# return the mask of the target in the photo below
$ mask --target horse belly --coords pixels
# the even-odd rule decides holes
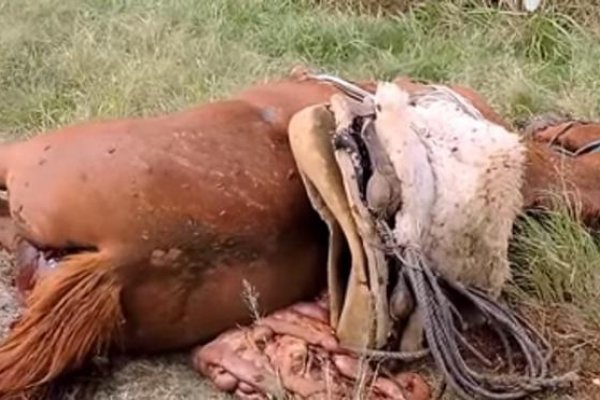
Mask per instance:
[[[128,350],[151,351],[179,348],[208,340],[225,330],[251,321],[257,313],[263,315],[301,300],[316,296],[325,284],[326,241],[320,229],[307,229],[306,231],[293,233],[291,237],[280,240],[265,238],[265,246],[250,254],[245,250],[234,247],[225,250],[226,254],[216,254],[212,257],[193,256],[174,268],[165,268],[150,264],[143,267],[143,274],[137,276],[136,282],[125,286],[122,301],[126,318],[125,341]],[[255,299],[257,308],[252,308]]]

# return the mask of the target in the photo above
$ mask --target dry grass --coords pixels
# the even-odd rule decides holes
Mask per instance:
[[[346,76],[389,78],[403,73],[425,80],[464,83],[482,92],[502,114],[513,121],[543,112],[562,110],[584,118],[599,119],[600,94],[598,22],[600,13],[593,0],[545,0],[541,12],[530,14],[482,6],[482,1],[414,1],[334,0],[338,7],[331,9],[332,0],[25,0],[17,1],[0,0],[0,132],[6,132],[5,139],[26,136],[81,120],[131,115],[145,115],[180,109],[198,102],[223,96],[255,81],[287,72],[294,64],[303,63]],[[514,254],[520,269],[514,294],[550,334],[565,330],[583,342],[594,329],[598,307],[597,240],[561,214],[543,224],[527,221]],[[164,358],[130,362],[120,360],[112,377],[103,380],[95,399],[188,398],[209,398],[210,393],[185,364],[185,354]],[[16,310],[5,281],[0,294],[3,327]],[[543,311],[568,308],[569,323]],[[593,398],[589,386],[582,386],[577,399]],[[583,321],[585,329],[578,329],[572,318]],[[586,366],[592,365],[594,351],[590,351]],[[386,7],[372,9],[373,3]],[[595,349],[591,343],[581,348]]]
[[[439,4],[438,0],[304,0],[319,5],[344,11],[365,14],[365,13],[377,15],[390,16],[427,6]],[[541,0],[537,11],[544,13],[559,13],[571,16],[590,28],[595,28],[598,15],[597,4],[592,0]],[[490,9],[513,13],[525,13],[524,0],[454,0],[445,2],[464,8]]]

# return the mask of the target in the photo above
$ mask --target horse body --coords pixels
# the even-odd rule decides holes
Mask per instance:
[[[107,337],[107,346],[119,342],[128,350],[156,351],[175,348],[203,341],[236,324],[250,321],[252,314],[242,298],[245,279],[259,294],[260,312],[268,312],[316,294],[325,282],[326,232],[310,206],[288,147],[286,130],[289,117],[307,105],[325,101],[336,91],[325,83],[284,81],[255,87],[230,100],[203,105],[187,111],[159,117],[118,120],[77,125],[0,148],[0,172],[7,188],[10,217],[3,217],[2,225],[13,224],[18,235],[40,249],[60,249],[68,253],[33,286],[24,313],[0,348],[0,394],[20,391],[27,385],[45,383],[64,369],[83,361],[83,353],[94,352],[100,338]],[[54,361],[27,366],[26,359],[41,352]],[[84,310],[88,306],[108,310],[106,319],[92,317],[94,310]],[[22,266],[21,275],[36,277],[37,265]],[[72,343],[64,344],[65,337],[72,337]]]
[[[251,314],[242,300],[243,279],[247,280],[260,293],[262,312],[268,312],[314,294],[323,284],[326,234],[309,204],[288,146],[287,123],[294,113],[309,105],[327,101],[336,90],[328,84],[291,79],[251,87],[228,100],[206,104],[181,112],[150,118],[136,118],[78,124],[0,148],[0,173],[9,191],[10,224],[14,224],[19,236],[41,249],[64,249],[67,253],[100,254],[117,276],[124,320],[123,339],[126,348],[155,351],[188,345],[208,338],[235,324],[249,321]],[[418,90],[419,85],[401,78],[397,83],[411,91]],[[20,274],[26,277],[36,275],[35,266],[24,265]],[[474,102],[486,104],[469,91]]]
[[[327,102],[336,91],[332,86],[308,80],[291,79],[252,87],[229,99],[163,116],[88,123],[67,127],[29,140],[0,146],[0,184],[8,189],[8,202],[0,206],[0,243],[16,253],[18,286],[26,291],[24,313],[0,345],[0,399],[14,395],[35,395],[60,374],[79,367],[93,355],[119,344],[125,351],[160,351],[201,343],[234,326],[249,322],[253,315],[243,298],[246,280],[256,291],[260,313],[268,313],[317,294],[325,286],[327,231],[310,205],[288,145],[287,128],[290,118],[306,106]],[[470,100],[486,119],[504,125],[500,117],[475,93],[464,87],[451,87]],[[523,186],[527,206],[528,192],[556,177],[535,160],[536,165],[526,172],[535,178]],[[422,87],[404,78],[395,82],[410,93]]]

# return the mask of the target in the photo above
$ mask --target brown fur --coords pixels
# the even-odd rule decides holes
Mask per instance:
[[[556,134],[564,129],[566,123],[562,122],[555,125],[551,125],[533,133],[527,143],[528,149],[528,164],[525,174],[525,182],[523,188],[525,207],[529,209],[543,208],[548,209],[556,206],[556,194],[562,195],[572,206],[572,210],[578,213],[584,223],[597,228],[600,215],[600,153],[594,153],[585,154],[577,157],[565,156],[550,148],[548,144]],[[556,144],[571,151],[575,151],[591,141],[600,139],[600,124],[576,124],[565,134],[561,135]]]
[[[326,101],[335,91],[330,85],[290,80],[254,86],[229,100],[219,101],[165,116],[93,122],[67,127],[26,141],[0,146],[0,183],[8,187],[10,216],[1,220],[0,225],[7,228],[6,242],[12,247],[14,233],[40,248],[86,250],[61,261],[54,270],[38,281],[27,300],[25,313],[0,345],[0,396],[32,394],[63,372],[80,366],[90,356],[119,340],[127,351],[158,351],[196,344],[252,317],[242,298],[244,279],[257,289],[261,312],[269,312],[318,293],[324,282],[326,251],[325,230],[309,204],[287,144],[287,124],[292,114],[308,105]]]
[[[569,151],[574,152],[583,147],[592,141],[600,139],[600,124],[594,123],[588,123],[576,121],[566,121],[557,123],[531,133],[533,140],[544,143],[548,143],[555,139],[555,144],[560,146]]]

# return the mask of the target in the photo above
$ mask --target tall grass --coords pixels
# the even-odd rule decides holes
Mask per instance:
[[[555,211],[549,212],[542,218],[526,217],[518,222],[515,236],[511,248],[511,253],[514,264],[513,273],[514,284],[511,290],[518,300],[529,301],[533,300],[548,307],[566,305],[577,311],[583,319],[600,328],[600,245],[600,241],[597,235],[585,229],[575,216],[564,208]]]
[[[548,110],[564,109],[585,117],[596,117],[599,100],[596,61],[600,55],[600,43],[572,17],[552,11],[530,15],[505,13],[492,8],[475,8],[465,2],[427,2],[404,14],[393,14],[385,17],[311,6],[309,0],[226,0],[212,1],[182,0],[1,0],[0,8],[0,131],[22,136],[89,118],[145,114],[179,109],[190,104],[225,95],[254,81],[284,73],[298,62],[347,76],[387,78],[406,73],[420,79],[462,82],[480,90],[507,117],[513,119]]]

